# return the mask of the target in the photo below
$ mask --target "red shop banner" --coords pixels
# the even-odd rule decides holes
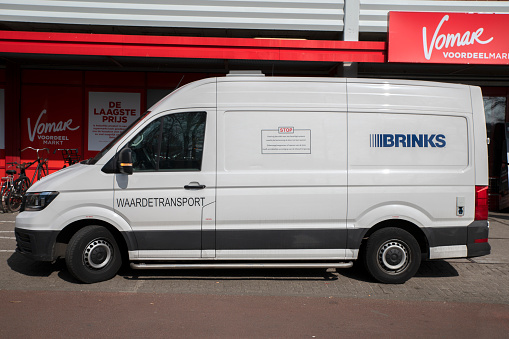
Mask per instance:
[[[31,147],[40,149],[44,148],[48,148],[52,154],[55,149],[81,149],[82,137],[82,95],[80,87],[49,86],[27,85],[22,88],[24,98],[30,98],[22,102],[21,136],[22,138],[21,144],[22,148]],[[31,151],[27,151],[22,154],[22,158],[35,158],[35,152]],[[51,158],[61,158],[59,151],[55,156],[51,156]]]
[[[458,64],[509,64],[509,14],[444,13],[436,12],[389,12],[388,62],[423,63]]]

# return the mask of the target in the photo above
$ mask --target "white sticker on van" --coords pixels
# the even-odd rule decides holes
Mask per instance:
[[[295,129],[292,127],[278,127],[278,129],[272,130],[261,130],[262,146],[261,154],[311,154],[311,129]]]

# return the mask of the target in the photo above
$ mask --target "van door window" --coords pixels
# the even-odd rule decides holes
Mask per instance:
[[[130,141],[127,146],[132,150],[133,164],[133,171],[152,171],[157,170],[157,164],[160,135],[161,134],[162,118],[152,122]]]
[[[133,171],[200,171],[202,160],[205,131],[206,112],[190,112],[188,113],[181,113],[171,114],[154,121],[147,126],[135,137],[126,145],[132,150],[133,158]]]
[[[197,171],[201,170],[205,131],[206,112],[194,112],[192,113],[179,113],[166,116],[165,121],[163,126],[161,148],[159,159],[159,170],[193,170]]]

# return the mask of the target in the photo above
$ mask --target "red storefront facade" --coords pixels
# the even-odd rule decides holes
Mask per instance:
[[[311,76],[342,76],[342,65],[349,63],[359,64],[359,77],[384,77],[467,83],[481,86],[484,92],[488,132],[490,139],[490,168],[491,200],[493,209],[509,207],[509,191],[507,176],[506,124],[509,120],[508,101],[509,97],[507,77],[497,81],[498,72],[508,73],[509,57],[509,39],[505,35],[509,15],[493,14],[391,12],[389,16],[389,29],[385,41],[348,41],[227,38],[137,35],[90,34],[16,31],[0,31],[0,56],[7,60],[6,67],[0,70],[0,101],[4,101],[4,141],[0,140],[0,175],[4,176],[7,162],[26,162],[34,159],[36,153],[30,150],[20,153],[24,147],[49,148],[50,172],[63,167],[61,155],[52,153],[57,148],[77,148],[82,158],[91,157],[119,131],[161,97],[181,85],[209,76],[223,76],[233,69],[259,69],[259,65],[265,66],[265,75]],[[185,70],[169,69],[157,66],[166,60],[185,61]],[[313,73],[308,69],[319,64],[321,71]],[[104,66],[104,60],[109,60],[112,66]],[[72,65],[66,64],[67,60],[73,60]]]
[[[82,158],[88,158],[94,155],[134,119],[147,109],[147,96],[152,91],[170,91],[181,85],[206,77],[225,75],[220,73],[172,73],[125,71],[104,71],[21,69],[14,66],[0,71],[0,86],[5,90],[5,149],[0,151],[0,174],[5,175],[6,163],[31,161],[35,159],[35,152],[30,150],[20,153],[21,148],[50,148],[49,165],[50,172],[62,168],[63,162],[59,153],[53,154],[54,150],[64,148],[77,149]],[[0,51],[17,55],[36,54],[120,57],[261,60],[277,61],[336,62],[343,61],[384,63],[387,45],[383,42],[304,41],[297,40],[204,38],[193,38],[149,36],[99,35],[81,34],[1,31],[0,36]]]

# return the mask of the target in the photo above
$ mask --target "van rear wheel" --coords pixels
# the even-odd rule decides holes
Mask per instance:
[[[368,238],[365,250],[364,263],[367,270],[372,277],[376,280],[383,283],[401,284],[413,277],[419,268],[421,260],[421,253],[419,244],[413,236],[408,232],[399,228],[389,227],[377,231]]]
[[[69,271],[77,280],[86,283],[93,283],[108,280],[114,277],[120,268],[122,263],[121,253],[113,235],[105,228],[101,226],[87,226],[78,231],[71,239],[67,247],[66,254],[66,264]]]

